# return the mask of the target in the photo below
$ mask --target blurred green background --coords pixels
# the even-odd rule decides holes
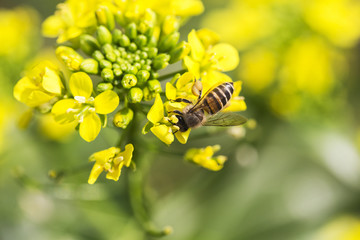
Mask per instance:
[[[360,2],[353,0],[248,0],[219,1],[204,1],[205,11],[202,15],[191,18],[182,29],[182,38],[186,39],[190,30],[204,27],[216,31],[223,42],[231,43],[240,51],[240,66],[230,74],[233,80],[243,80],[243,91],[248,108],[244,115],[254,120],[251,127],[229,129],[204,137],[215,129],[201,129],[194,131],[187,145],[175,144],[168,148],[152,136],[145,136],[150,141],[156,141],[162,146],[156,155],[146,180],[146,192],[150,197],[150,207],[155,222],[160,226],[171,225],[175,233],[163,238],[170,240],[186,239],[207,240],[229,239],[240,240],[360,240],[360,131],[358,119],[360,115],[360,67]],[[0,3],[0,191],[0,239],[152,239],[143,232],[134,218],[129,202],[126,170],[118,182],[108,181],[102,176],[95,185],[87,185],[87,179],[92,165],[86,161],[93,152],[109,147],[116,139],[112,129],[106,129],[96,141],[87,144],[71,130],[61,128],[46,117],[35,117],[25,131],[17,127],[21,115],[27,109],[12,98],[12,88],[25,69],[38,59],[54,57],[55,40],[41,38],[41,22],[55,11],[58,1],[32,0],[5,0]],[[190,147],[202,147],[216,144],[223,146],[220,153],[230,157],[224,168],[218,172],[211,172],[183,161],[183,154]],[[49,170],[64,171],[64,177],[58,183],[48,177]]]

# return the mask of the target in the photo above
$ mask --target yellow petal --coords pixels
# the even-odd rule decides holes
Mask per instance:
[[[98,152],[96,152],[89,157],[89,161],[95,161],[100,164],[104,164],[109,160],[113,158],[114,158],[115,155],[120,152],[120,149],[115,147],[112,147]]]
[[[197,78],[201,77],[200,76],[200,66],[199,62],[194,61],[193,59],[188,56],[185,56],[183,60],[184,60],[184,64],[188,70],[189,72],[193,73],[196,77]]]
[[[84,117],[83,122],[80,123],[79,133],[80,135],[85,141],[90,142],[94,140],[98,135],[100,131],[101,127],[101,122],[99,116],[95,113],[92,113],[88,114]]]
[[[219,42],[220,38],[220,36],[215,32],[209,29],[204,28],[197,31],[197,35],[203,44],[205,48],[205,49],[209,47],[214,45]]]
[[[46,19],[45,20],[42,25],[42,34],[47,37],[57,37],[60,33],[65,27],[65,25],[61,17],[54,15],[52,16],[51,16]]]
[[[175,134],[176,137],[180,143],[185,144],[186,144],[187,141],[191,130],[190,127],[187,131],[183,132],[177,131]]]
[[[230,71],[234,69],[238,66],[239,62],[239,56],[238,52],[232,45],[224,43],[222,43],[215,45],[210,51],[210,53],[214,54],[215,59],[217,60],[217,63],[213,65],[214,68],[218,70],[225,71]]]
[[[120,154],[121,155],[124,157],[124,165],[127,167],[129,167],[132,159],[134,148],[132,144],[127,144],[125,147],[125,151]]]
[[[237,81],[235,82],[234,83],[234,91],[232,96],[235,97],[239,95],[241,91],[242,87],[242,81]]]
[[[30,107],[36,107],[48,102],[54,97],[53,95],[45,93],[45,92],[37,90],[32,91],[30,90],[31,91],[26,91],[24,92],[24,96],[28,95],[27,96],[27,98],[25,99],[23,99],[25,104],[29,106]],[[28,93],[30,94],[27,95],[27,92]]]
[[[175,100],[176,98],[176,88],[169,82],[167,82],[166,85],[166,98],[170,100]]]
[[[119,165],[113,168],[112,167],[112,171],[107,173],[106,176],[107,179],[112,179],[110,180],[118,181],[119,178],[121,173],[121,169],[123,165],[123,163],[120,163]]]
[[[191,49],[191,56],[194,60],[199,61],[200,61],[203,59],[205,51],[204,47],[197,35],[196,31],[194,29],[189,33],[188,37],[188,41],[190,45]]]
[[[221,111],[224,112],[232,112],[245,111],[247,108],[246,104],[243,98],[244,97],[236,97],[230,100],[230,105]]]
[[[103,170],[103,166],[97,163],[95,163],[91,171],[88,181],[89,184],[94,184],[104,169]]]
[[[21,102],[25,102],[24,101],[29,93],[29,91],[26,95],[26,97],[24,96],[24,92],[30,90],[28,89],[32,90],[39,89],[39,87],[35,85],[35,84],[31,79],[27,77],[24,77],[18,81],[14,87],[14,89],[13,94],[16,99]]]
[[[69,85],[71,91],[74,97],[75,96],[82,96],[86,98],[86,99],[90,97],[92,93],[93,89],[93,84],[91,79],[86,73],[82,72],[75,72],[77,73],[73,73],[70,78]]]
[[[147,115],[147,119],[151,122],[155,124],[162,120],[164,116],[164,107],[163,103],[159,94],[157,94],[155,98],[154,104],[153,105],[149,111]]]
[[[42,85],[45,90],[54,94],[60,95],[63,87],[59,74],[55,71],[54,70],[47,67],[45,67],[45,73],[43,77],[42,84]]]
[[[103,114],[108,114],[112,112],[116,109],[119,104],[119,98],[117,94],[113,91],[111,90],[107,90],[96,96],[94,101],[95,109],[96,113]]]
[[[172,133],[171,127],[164,125],[157,125],[159,126],[155,126],[150,129],[156,137],[157,137],[162,141],[168,145],[172,143],[174,140],[174,136]]]
[[[56,102],[51,111],[54,117],[55,121],[61,124],[69,123],[75,120],[75,114],[74,110],[78,109],[77,108],[77,105],[76,100],[72,99],[64,99],[57,102]]]
[[[180,88],[187,87],[191,82],[191,86],[192,85],[195,79],[195,78],[194,74],[190,72],[187,72],[185,73],[178,79],[176,83],[176,88],[178,89],[182,89]],[[190,90],[191,92],[191,89]]]
[[[225,82],[232,82],[232,79],[224,73],[217,71],[213,70],[215,71],[208,71],[206,75],[202,76],[203,92],[204,93],[205,93],[211,89]]]

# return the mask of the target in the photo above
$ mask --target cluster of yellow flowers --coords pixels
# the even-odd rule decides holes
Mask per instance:
[[[355,0],[314,0],[310,1],[296,0],[287,1],[281,0],[233,0],[224,8],[215,10],[206,16],[203,22],[204,26],[210,27],[218,32],[223,39],[233,44],[242,53],[242,60],[239,67],[239,78],[246,82],[249,90],[267,100],[271,109],[282,117],[291,117],[296,116],[300,113],[308,111],[310,105],[325,103],[334,88],[342,83],[337,80],[343,77],[346,66],[345,50],[355,46],[360,38],[360,31],[358,26],[360,22],[360,2]]]
[[[58,10],[44,21],[42,30],[45,36],[57,38],[56,56],[72,72],[68,80],[57,66],[48,61],[41,62],[20,79],[13,90],[15,98],[29,106],[33,111],[45,114],[50,113],[56,122],[62,124],[75,124],[81,137],[88,142],[94,141],[102,129],[108,125],[108,115],[113,113],[112,117],[114,126],[125,130],[120,133],[124,135],[128,134],[128,130],[134,124],[137,114],[144,113],[148,120],[142,131],[145,135],[149,130],[162,141],[168,145],[172,143],[175,137],[183,144],[187,142],[190,131],[181,132],[176,124],[178,120],[172,111],[180,111],[186,107],[186,103],[174,101],[179,97],[194,101],[198,97],[190,90],[197,80],[202,82],[204,92],[222,83],[233,81],[224,72],[235,69],[239,62],[238,51],[229,44],[221,43],[217,34],[207,29],[193,30],[189,33],[187,41],[179,41],[180,37],[179,28],[186,18],[200,13],[204,10],[201,1],[195,0],[130,1],[104,0],[68,0],[58,5]],[[118,180],[122,166],[130,166],[134,149],[131,143],[126,144],[124,152],[120,150],[121,141],[119,145],[93,154],[89,159],[95,162],[88,181],[91,185],[96,181],[101,172],[105,171],[109,179]],[[198,153],[193,149],[185,158],[212,170],[220,170],[226,159],[222,156],[212,158],[213,153],[220,149],[216,146],[206,148]],[[184,75],[174,74],[171,81],[166,83],[166,91],[163,93],[158,71],[183,59]],[[246,107],[243,97],[238,96],[241,89],[241,81],[233,83],[235,90],[227,111],[244,111]],[[121,136],[128,141],[132,141],[130,136]]]

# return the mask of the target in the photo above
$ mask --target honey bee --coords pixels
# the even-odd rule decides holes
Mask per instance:
[[[230,100],[234,91],[234,86],[232,82],[226,82],[219,85],[209,90],[203,97],[201,96],[202,88],[201,82],[196,81],[193,87],[193,93],[198,95],[199,97],[196,103],[194,105],[190,100],[180,98],[175,100],[177,102],[184,102],[190,104],[181,111],[173,111],[176,115],[178,122],[174,125],[178,126],[180,132],[184,132],[191,128],[195,128],[201,126],[235,126],[243,124],[248,120],[244,117],[235,113],[229,112],[225,113],[220,111],[228,106]]]

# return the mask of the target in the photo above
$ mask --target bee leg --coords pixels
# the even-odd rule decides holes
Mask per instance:
[[[182,98],[178,98],[173,101],[175,102],[183,102],[191,104],[192,102],[189,100]]]
[[[202,91],[203,87],[201,81],[197,80],[196,79],[192,88],[192,93],[196,96],[198,96],[198,100],[200,100],[202,96]]]

